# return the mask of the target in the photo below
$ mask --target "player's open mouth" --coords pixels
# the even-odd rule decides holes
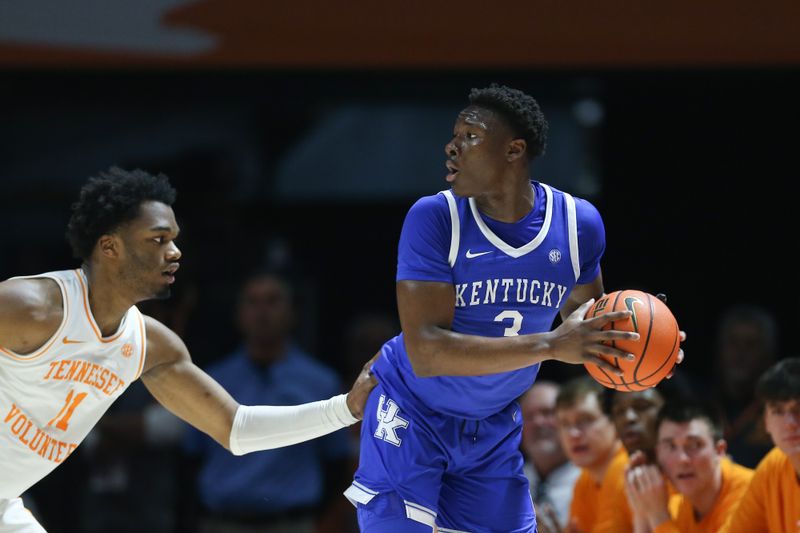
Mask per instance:
[[[446,177],[447,182],[453,182],[459,172],[459,170],[452,161],[447,161],[446,166],[449,171],[448,175]]]
[[[676,476],[678,480],[689,480],[695,478],[694,473],[680,473]]]
[[[161,274],[166,277],[169,284],[174,283],[175,279],[175,273],[178,269],[180,267],[179,263],[173,263],[169,268]]]

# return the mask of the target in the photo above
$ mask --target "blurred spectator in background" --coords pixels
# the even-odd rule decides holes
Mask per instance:
[[[191,430],[187,437],[186,449],[200,459],[197,487],[203,510],[197,530],[203,533],[309,533],[326,530],[316,523],[327,524],[327,531],[342,531],[342,525],[332,524],[323,516],[342,501],[341,493],[349,480],[347,432],[339,432],[298,445],[236,457],[199,432]],[[289,335],[296,320],[292,289],[285,279],[270,273],[260,273],[248,278],[243,285],[238,302],[237,319],[243,338],[242,347],[208,369],[208,373],[230,392],[235,399],[243,404],[287,405],[324,399],[342,391],[336,374],[294,345]]]
[[[717,384],[716,401],[723,409],[725,438],[728,443],[728,453],[739,463],[753,469],[772,447],[770,440],[763,427],[760,408],[755,399],[755,386],[757,378],[776,360],[777,342],[777,327],[774,318],[765,310],[759,307],[742,305],[730,308],[722,315],[717,333],[717,353],[715,369],[718,378],[713,381]]]
[[[548,504],[554,511],[559,523],[563,526],[567,520],[574,486],[581,470],[570,462],[566,456],[559,440],[558,429],[555,411],[559,385],[549,381],[538,381],[520,398],[523,420],[523,426],[521,448],[525,460],[524,471],[529,480],[532,497],[537,510]]]
[[[343,342],[345,376],[358,375],[366,355],[378,353],[384,343],[398,334],[400,330],[399,322],[394,315],[379,311],[365,311],[354,317],[345,328]],[[352,506],[343,496],[340,502],[346,502],[343,507],[337,508],[340,512],[341,517],[340,522],[344,523],[345,527],[336,531],[340,533],[359,533],[357,520]],[[355,472],[358,466],[358,457],[360,446],[360,437],[361,423],[348,427],[350,452],[350,473]]]
[[[800,530],[800,357],[786,358],[767,369],[757,382],[756,397],[764,412],[765,426],[775,446],[757,466],[751,482],[724,533],[781,532],[794,532]]]
[[[626,480],[628,496],[637,521],[648,531],[663,533],[717,533],[727,523],[749,485],[754,471],[735,463],[726,456],[726,443],[722,436],[721,422],[714,409],[696,401],[674,401],[664,405],[659,411],[657,425],[658,436],[656,453],[658,466],[649,464],[631,467]],[[668,488],[668,480],[676,492],[670,499]],[[631,457],[631,464],[635,464],[637,458]]]
[[[556,399],[556,415],[562,447],[569,458],[574,464],[582,469],[572,495],[569,516],[569,522],[572,528],[584,532],[590,532],[598,519],[598,504],[603,488],[607,486],[623,472],[628,460],[628,455],[618,438],[613,422],[603,410],[603,387],[592,378],[585,376],[568,381],[562,386]],[[551,531],[559,530],[551,527]]]

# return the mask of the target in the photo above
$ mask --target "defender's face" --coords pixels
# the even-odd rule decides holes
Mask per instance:
[[[602,411],[596,395],[587,393],[572,406],[559,408],[557,412],[557,419],[562,446],[568,458],[576,465],[583,468],[590,468],[599,466],[604,462],[610,460],[617,440],[616,431],[612,422]]]
[[[665,420],[659,428],[656,452],[657,460],[663,471],[679,492],[690,497],[699,495],[714,489],[714,483],[720,474],[720,461],[725,452],[726,446],[724,441],[715,442],[708,422],[703,419],[694,419],[687,423],[681,423]]]
[[[653,389],[648,389],[643,391],[631,392],[614,392],[612,418],[618,434],[628,452],[632,454],[634,451],[641,450],[649,454],[654,450],[656,442],[656,418],[658,411],[663,404],[663,399],[659,392]]]
[[[800,398],[779,402],[769,402],[765,408],[765,426],[775,445],[791,458],[800,458]]]
[[[447,157],[446,165],[449,172],[445,179],[451,184],[455,194],[466,197],[473,197],[488,193],[496,189],[509,162],[507,158],[509,143],[514,139],[510,129],[493,111],[470,105],[459,114],[454,127],[452,139],[444,146]]]
[[[120,255],[120,278],[141,300],[168,297],[170,293],[170,286],[175,280],[175,273],[179,267],[180,251],[175,244],[179,231],[172,208],[160,202],[150,201],[141,204],[138,217],[118,230],[124,246]]]

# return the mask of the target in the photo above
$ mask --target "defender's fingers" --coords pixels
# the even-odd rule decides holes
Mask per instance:
[[[685,341],[687,336],[685,331],[681,330],[679,333],[680,338],[680,342],[684,342]]]

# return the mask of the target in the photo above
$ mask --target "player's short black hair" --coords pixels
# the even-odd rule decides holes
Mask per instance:
[[[72,214],[67,227],[66,236],[75,258],[85,260],[89,258],[98,239],[137,217],[142,203],[148,201],[157,201],[170,206],[175,202],[176,191],[170,184],[168,178],[164,174],[153,175],[139,169],[128,171],[112,166],[109,170],[100,172],[97,176],[91,177],[81,189],[79,199],[71,206]]]
[[[779,361],[767,369],[758,380],[756,387],[756,396],[758,400],[762,405],[776,402],[783,402],[793,400],[800,400],[800,357],[790,357]]]
[[[657,432],[661,425],[664,421],[668,421],[681,424],[690,422],[697,419],[704,420],[708,424],[712,438],[716,441],[723,439],[723,433],[722,418],[717,407],[707,402],[703,402],[688,398],[683,398],[665,403],[660,409],[657,415],[656,422],[656,426]]]
[[[534,98],[520,90],[503,85],[492,84],[488,87],[480,89],[476,88],[471,89],[469,96],[470,104],[492,111],[501,116],[516,136],[525,140],[527,144],[527,154],[529,161],[545,153],[548,125],[538,103]]]

